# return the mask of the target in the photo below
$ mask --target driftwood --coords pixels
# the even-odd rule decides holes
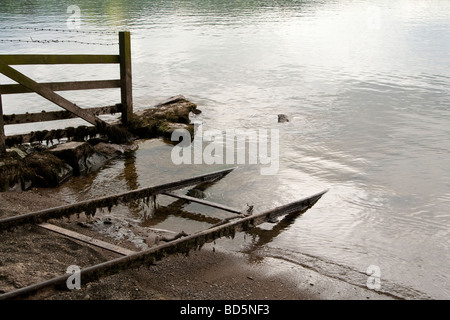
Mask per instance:
[[[110,251],[116,253],[123,255],[128,255],[136,252],[134,251],[120,247],[94,238],[69,230],[62,228],[52,224],[47,223],[43,223],[38,225],[40,227],[47,230],[78,240]]]

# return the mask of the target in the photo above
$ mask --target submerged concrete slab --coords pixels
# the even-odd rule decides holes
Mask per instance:
[[[73,168],[73,175],[79,175],[84,172],[88,169],[87,159],[93,155],[94,151],[92,147],[89,143],[85,142],[78,142],[74,141],[63,144],[58,145],[54,148],[48,150],[51,153],[67,163]]]

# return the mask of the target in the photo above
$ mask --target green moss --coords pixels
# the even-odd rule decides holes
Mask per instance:
[[[166,121],[164,121],[160,123],[157,128],[158,133],[162,134],[160,135],[165,135],[168,130],[170,130],[170,126],[168,122]]]
[[[107,136],[110,141],[114,143],[125,143],[129,141],[131,137],[130,132],[125,128],[115,125],[109,125],[105,123],[101,122],[97,122],[96,128],[100,134]]]
[[[57,157],[49,153],[44,152],[42,153],[34,153],[28,156],[24,159],[24,163],[29,171],[30,170],[33,174],[32,180],[34,185],[41,187],[54,187],[59,185],[61,172],[65,165],[65,163]]]
[[[33,174],[32,170],[30,170],[20,158],[21,157],[17,158],[13,155],[8,154],[0,160],[0,191],[7,191],[15,186],[19,184],[21,189],[25,189],[25,183],[32,178]]]

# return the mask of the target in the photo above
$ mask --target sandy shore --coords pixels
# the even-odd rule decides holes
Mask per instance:
[[[247,262],[246,257],[240,254],[226,252],[218,243],[206,244],[200,251],[191,251],[188,256],[180,255],[169,256],[153,265],[125,271],[91,283],[83,284],[80,290],[65,291],[40,298],[52,300],[234,300],[341,300],[393,299],[390,297],[362,287],[352,285],[291,263],[270,258],[265,258],[257,264]],[[63,274],[70,265],[85,267],[118,257],[117,254],[52,233],[37,226],[23,226],[10,231],[1,231],[0,236],[0,249],[2,253],[0,263],[0,294]],[[0,193],[0,218],[56,206],[63,204],[58,199],[50,198],[37,189],[25,192],[12,192]],[[54,222],[81,232],[94,232],[78,225],[75,219]],[[133,249],[131,243],[120,242],[119,245]],[[97,234],[98,239],[113,241]]]

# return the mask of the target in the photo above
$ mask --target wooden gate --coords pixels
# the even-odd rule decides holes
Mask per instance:
[[[133,112],[132,95],[131,45],[130,32],[119,32],[119,55],[92,55],[88,54],[82,55],[0,55],[0,72],[18,84],[0,85],[0,153],[4,153],[6,149],[4,127],[6,125],[58,120],[80,117],[92,125],[105,127],[110,126],[98,117],[100,115],[121,112],[122,124],[127,124]],[[41,64],[72,64],[76,65],[83,64],[120,64],[120,78],[109,80],[38,83],[10,66],[13,65],[37,65]],[[5,94],[20,94],[32,92],[36,93],[66,110],[64,111],[3,115],[1,96]],[[121,102],[113,106],[83,109],[56,93],[55,91],[101,89],[108,88],[121,88]],[[27,142],[27,137],[22,137],[21,142]]]

